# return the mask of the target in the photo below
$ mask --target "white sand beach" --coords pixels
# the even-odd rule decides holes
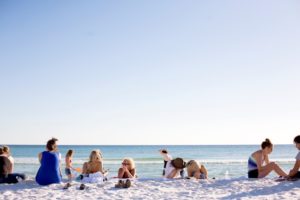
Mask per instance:
[[[114,186],[118,179],[112,179],[102,184],[87,184],[86,190],[78,190],[80,183],[76,182],[67,190],[63,190],[62,188],[64,184],[56,184],[48,186],[39,186],[31,179],[28,180],[15,185],[9,185],[5,184],[0,185],[0,199],[14,200],[17,199],[75,199],[157,199],[290,199],[300,199],[300,181],[288,182],[277,182],[273,179],[250,180],[246,178],[242,177],[241,178],[213,180],[194,180],[180,179],[176,180],[158,179],[141,179],[133,180],[132,185],[129,189],[116,189]]]

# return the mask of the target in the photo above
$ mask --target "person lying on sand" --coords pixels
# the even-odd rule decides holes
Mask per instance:
[[[165,178],[178,178],[183,177],[180,174],[180,173],[186,166],[186,162],[181,158],[178,158],[174,159],[170,161],[168,161],[166,166],[165,173]]]
[[[204,165],[199,164],[198,162],[194,160],[189,160],[191,161],[187,162],[186,168],[187,166],[187,171],[188,177],[193,177],[197,179],[206,179],[208,178],[208,174],[206,168],[205,169]]]
[[[266,139],[261,145],[261,150],[259,150],[253,153],[252,154],[249,158],[248,163],[248,178],[262,178],[268,175],[270,172],[275,171],[279,176],[283,177],[287,177],[287,174],[274,162],[269,162],[268,154],[272,154],[271,153],[273,149],[273,145],[269,139]]]
[[[300,135],[299,135],[294,138],[294,142],[296,147],[299,151],[295,158],[296,158],[296,159],[293,169],[291,169],[288,175],[289,178],[293,178],[300,179],[300,170],[299,172],[300,166]]]

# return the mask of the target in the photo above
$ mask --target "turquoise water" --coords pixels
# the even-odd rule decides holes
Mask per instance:
[[[173,158],[178,157],[182,157],[187,161],[191,159],[197,160],[206,166],[210,177],[222,178],[226,177],[235,177],[246,176],[247,170],[247,159],[252,152],[259,149],[259,145],[201,145],[189,146],[185,145],[181,146],[88,146],[66,145],[62,145],[58,147],[62,155],[62,167],[64,167],[64,156],[68,149],[73,149],[75,152],[73,159],[73,165],[76,167],[82,167],[83,162],[87,161],[90,153],[94,149],[100,149],[104,158],[104,168],[111,170],[109,176],[116,176],[119,167],[121,162],[124,157],[131,157],[135,160],[138,174],[139,177],[152,178],[161,177],[163,161],[158,151],[159,149],[164,148],[168,149]],[[45,149],[45,145],[10,145],[12,154],[15,159],[15,172],[22,172],[32,177],[36,174],[39,166],[37,154]],[[270,160],[278,162],[282,168],[287,171],[293,167],[294,162],[294,158],[298,151],[293,145],[275,145],[273,153],[270,156]],[[275,174],[270,175],[275,177]]]

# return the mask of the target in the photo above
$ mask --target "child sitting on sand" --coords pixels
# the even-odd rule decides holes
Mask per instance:
[[[296,161],[292,170],[291,169],[288,176],[291,178],[294,178],[299,179],[300,177],[300,170],[299,172],[300,166],[300,135],[299,135],[294,138],[294,142],[296,147],[299,151],[295,158],[296,158]]]
[[[207,179],[208,175],[206,168],[202,165],[198,163],[198,162],[194,160],[190,160],[187,164],[187,171],[188,177],[193,177],[197,179]]]

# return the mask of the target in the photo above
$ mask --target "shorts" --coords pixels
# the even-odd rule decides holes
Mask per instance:
[[[298,179],[299,178],[300,180],[300,171],[299,171],[291,178],[297,178]]]
[[[201,173],[199,177],[199,179],[206,179],[206,175],[203,173]]]
[[[72,174],[71,171],[71,169],[69,168],[65,168],[65,174],[68,176]]]
[[[256,169],[254,170],[248,171],[248,178],[258,178],[259,173],[258,175],[258,169]]]

